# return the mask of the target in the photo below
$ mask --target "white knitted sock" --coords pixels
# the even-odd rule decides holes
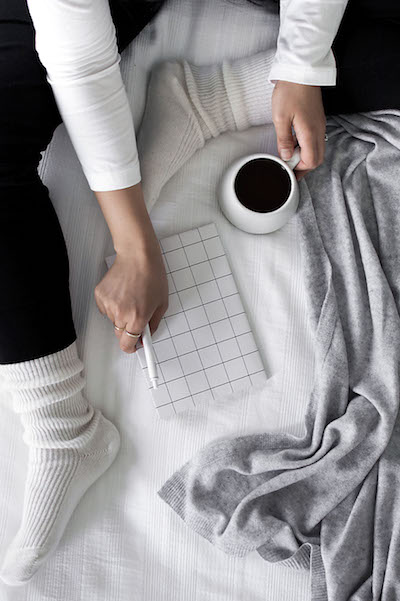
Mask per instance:
[[[19,585],[29,580],[58,544],[73,511],[88,488],[104,473],[114,460],[120,445],[119,433],[113,424],[105,418],[99,410],[93,408],[81,393],[86,381],[80,373],[84,366],[77,353],[76,340],[71,345],[56,353],[28,361],[0,366],[0,370],[12,394],[15,411],[20,414],[24,430],[23,439],[29,447],[28,473],[25,488],[22,518],[20,527],[6,554],[0,573],[1,580],[10,585]]]
[[[197,150],[204,146],[205,141],[226,131],[245,130],[252,126],[272,123],[271,98],[274,86],[268,82],[268,76],[276,52],[276,48],[247,57],[232,61],[225,61],[221,64],[206,66],[194,66],[186,61],[168,62],[162,63],[153,70],[150,78],[146,106],[137,141],[141,170],[144,198],[149,212],[158,198],[163,186]]]

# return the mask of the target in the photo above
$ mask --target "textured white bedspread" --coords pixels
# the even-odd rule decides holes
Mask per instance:
[[[136,357],[121,352],[110,320],[101,318],[92,291],[106,271],[104,257],[114,252],[108,228],[93,193],[89,189],[63,125],[59,127],[41,163],[42,175],[48,186],[65,235],[70,259],[72,303],[81,359],[85,362],[86,394],[121,430],[122,446],[118,458],[106,474],[87,493],[75,511],[56,553],[29,584],[15,589],[0,585],[0,600],[131,601],[304,601],[309,599],[309,574],[265,563],[256,552],[242,559],[227,556],[189,529],[155,493],[167,478],[200,448],[218,437],[234,436],[271,429],[284,429],[300,436],[303,431],[303,417],[313,377],[313,334],[308,326],[296,227],[292,221],[279,231],[265,236],[253,236],[237,230],[221,215],[216,198],[216,184],[223,170],[238,156],[257,151],[277,152],[273,124],[246,132],[222,135],[199,152],[169,181],[151,215],[159,237],[214,221],[217,225],[244,302],[270,379],[261,394],[238,396],[234,403],[208,405],[163,422],[156,414]],[[182,57],[199,65],[242,56],[275,46],[279,24],[278,16],[241,0],[172,0],[123,54],[121,68],[138,128],[143,112],[148,75],[155,61]],[[10,410],[6,390],[0,392],[0,559],[19,525],[27,454],[19,421]]]

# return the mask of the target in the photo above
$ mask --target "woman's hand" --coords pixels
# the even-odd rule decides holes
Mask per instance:
[[[301,159],[295,169],[295,177],[299,180],[322,163],[324,159],[325,147],[325,138],[326,120],[320,87],[284,81],[277,81],[272,96],[272,117],[276,132],[277,138],[278,153],[282,159],[286,160],[292,156],[296,142],[296,137],[301,150]],[[291,126],[293,126],[296,136],[292,134]]]
[[[97,305],[102,314],[109,317],[112,323],[119,327],[124,328],[130,333],[141,334],[146,324],[149,323],[151,334],[155,332],[163,315],[168,307],[168,282],[159,244],[144,202],[141,182],[131,187],[119,190],[95,192],[96,196],[108,225],[113,239],[116,256],[114,263],[94,290],[94,294]],[[114,329],[115,334],[120,340],[120,349],[128,353],[135,352],[138,338],[132,338],[125,333]]]
[[[94,293],[97,305],[101,313],[108,316],[112,323],[132,333],[142,333],[146,324],[149,323],[151,333],[155,332],[163,315],[168,307],[168,287],[167,278],[158,243],[157,245],[147,249],[132,250],[125,254],[117,254],[114,263],[96,287]],[[128,353],[136,352],[136,344],[138,339],[130,337],[123,331],[114,330],[116,335],[120,340],[120,349]]]

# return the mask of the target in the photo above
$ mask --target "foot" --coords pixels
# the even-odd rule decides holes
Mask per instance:
[[[120,445],[120,436],[114,425],[105,418],[98,410],[92,421],[96,430],[88,445],[82,449],[62,448],[31,448],[29,452],[28,474],[25,489],[22,522],[19,530],[7,552],[0,571],[0,577],[7,585],[21,585],[28,581],[56,548],[75,508],[89,487],[105,472],[115,459]]]
[[[183,62],[164,62],[153,70],[150,79],[145,110],[137,140],[138,151],[141,168],[143,194],[149,212],[159,197],[163,187],[167,182],[197,150],[203,147],[206,142],[186,87]]]

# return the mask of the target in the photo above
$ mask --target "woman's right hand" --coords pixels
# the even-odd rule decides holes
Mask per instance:
[[[283,81],[276,81],[272,95],[272,118],[276,132],[278,152],[283,161],[289,159],[292,155],[296,144],[296,140],[292,133],[292,124],[295,131],[297,141],[301,149],[301,159],[294,171],[298,181],[305,175],[319,166],[324,161],[326,120],[320,87]]]

